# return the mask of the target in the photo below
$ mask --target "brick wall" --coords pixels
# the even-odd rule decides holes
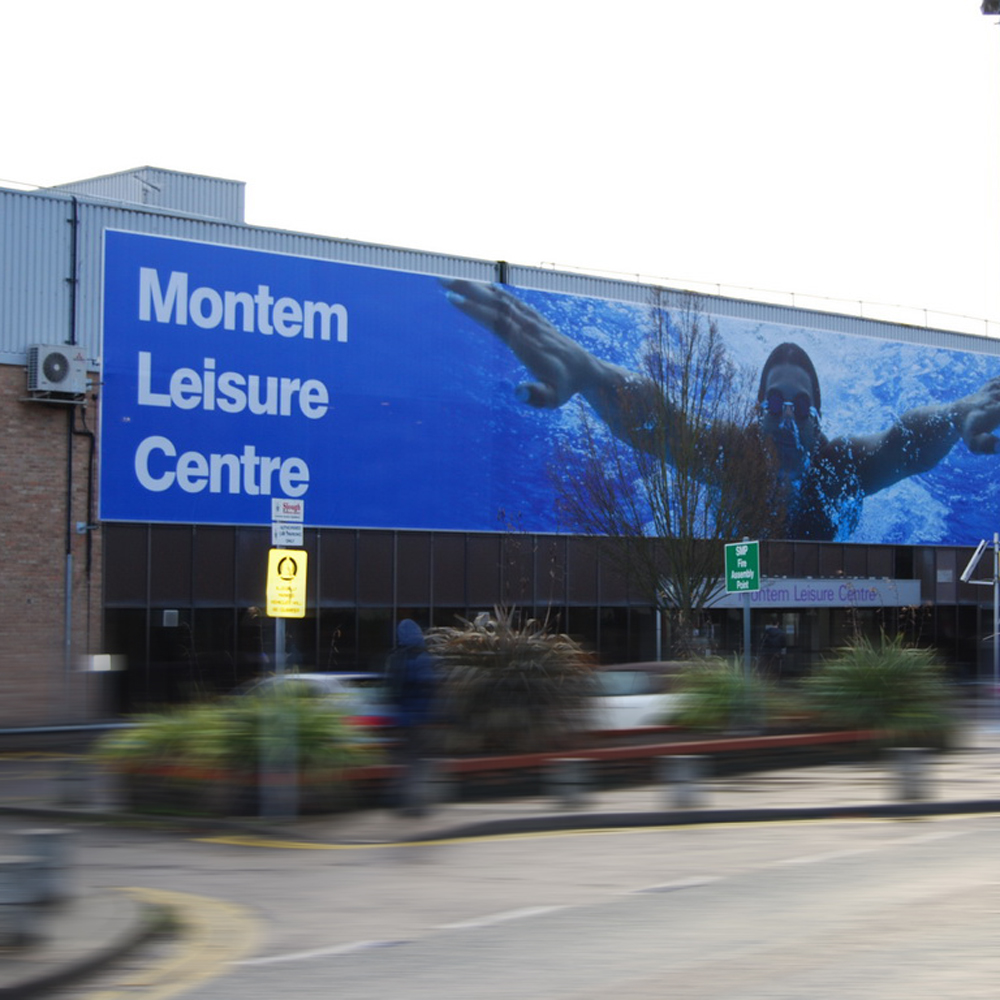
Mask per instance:
[[[87,536],[76,532],[76,523],[88,521],[87,502],[91,441],[83,435],[70,436],[70,412],[75,409],[75,429],[97,430],[97,400],[90,394],[85,408],[25,401],[25,369],[15,365],[0,365],[0,493],[3,515],[0,519],[0,728],[80,722],[104,717],[108,676],[79,672],[80,659],[101,650],[102,595],[100,530],[92,532],[89,573],[87,565]],[[67,658],[65,621],[66,617],[67,524],[72,565],[70,650]],[[72,493],[67,497],[69,452],[72,456]],[[93,468],[96,518],[96,447]]]

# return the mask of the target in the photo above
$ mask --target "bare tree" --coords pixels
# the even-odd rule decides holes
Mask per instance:
[[[758,431],[754,373],[736,365],[728,355],[716,322],[701,311],[695,298],[686,298],[679,309],[666,310],[659,291],[649,311],[649,333],[644,348],[640,373],[618,387],[614,421],[582,410],[583,435],[553,470],[561,513],[573,530],[603,537],[605,552],[638,590],[648,593],[653,604],[672,613],[674,652],[684,655],[703,612],[720,593],[724,564],[722,543],[749,537],[768,537],[783,521],[773,450]]]

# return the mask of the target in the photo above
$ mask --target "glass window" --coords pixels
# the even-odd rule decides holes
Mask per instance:
[[[321,606],[353,604],[356,598],[356,535],[355,531],[323,530],[319,533],[319,553],[320,559],[319,582],[319,601]]]
[[[464,608],[466,604],[465,538],[463,534],[435,533],[433,537],[433,601],[436,606],[459,606]]]
[[[762,575],[768,577],[793,577],[795,573],[794,558],[794,547],[792,543],[780,541],[773,541],[767,540],[762,547],[761,558],[762,562],[761,569]]]
[[[362,532],[359,536],[358,569],[359,587],[359,605],[393,605],[393,538],[390,532]]]
[[[867,546],[860,544],[846,544],[844,548],[844,567],[845,575],[850,578],[865,578],[869,576],[868,569]]]
[[[541,535],[538,539],[536,554],[536,574],[537,582],[535,599],[537,608],[551,607],[561,608],[566,602],[566,579],[565,538]]]
[[[598,636],[597,631],[597,607],[569,607],[566,614],[566,633],[578,642],[586,651],[593,651],[597,649]]]
[[[192,530],[190,526],[164,525],[151,525],[150,532],[151,570],[150,575],[150,604],[191,606],[192,601],[192,557],[191,546]]]
[[[395,622],[390,608],[363,608],[358,611],[358,649],[356,667],[359,671],[381,673],[384,669],[386,659],[395,645]]]
[[[615,558],[610,548],[613,543],[605,544],[598,542],[598,546],[600,601],[603,606],[614,605],[625,605],[628,601],[628,591],[626,575],[619,559]]]
[[[598,597],[598,561],[597,552],[598,540],[589,538],[569,538],[567,542],[567,569],[568,599],[571,604],[596,604]]]
[[[869,548],[868,569],[868,575],[874,577],[892,577],[894,566],[894,548],[890,546],[873,546]]]
[[[534,601],[535,565],[535,541],[534,536],[522,533],[512,532],[501,536],[502,601],[511,606],[533,606]]]
[[[350,671],[356,668],[357,655],[356,624],[354,608],[336,608],[319,611],[316,669],[322,671]]]
[[[500,537],[495,535],[469,535],[468,540],[468,599],[470,604],[490,608],[501,600],[500,581]]]
[[[796,577],[816,577],[820,576],[818,551],[820,546],[815,543],[801,542],[794,544],[794,571],[792,575]]]
[[[105,570],[104,574],[105,606],[121,605],[130,606],[145,606],[147,587],[147,525],[127,525],[110,523],[102,525]]]
[[[193,611],[191,618],[192,627],[191,638],[193,652],[206,694],[223,693],[230,691],[242,681],[235,654],[236,616],[232,607],[219,608],[198,608]]]
[[[397,549],[397,587],[396,600],[397,604],[409,604],[426,605],[430,602],[431,564],[431,536],[425,533],[411,532],[399,532],[396,539]]]
[[[236,567],[237,603],[244,607],[265,607],[268,559],[271,537],[270,528],[241,527],[237,529],[236,546]]]
[[[193,602],[196,606],[200,604],[233,604],[235,597],[235,533],[233,527],[195,526],[193,535],[194,589]]]
[[[826,578],[833,578],[843,575],[844,569],[843,554],[844,546],[832,544],[819,545],[819,576]]]

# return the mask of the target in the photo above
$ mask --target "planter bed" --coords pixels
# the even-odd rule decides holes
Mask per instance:
[[[657,759],[674,755],[694,755],[709,758],[706,771],[711,775],[727,775],[779,768],[854,761],[873,757],[884,743],[876,732],[820,732],[698,738],[687,732],[667,727],[594,736],[589,745],[542,753],[436,758],[437,773],[445,788],[438,790],[453,801],[477,801],[552,793],[547,780],[554,761],[567,758],[588,761],[587,778],[590,788],[603,789],[654,781]],[[254,772],[199,769],[174,765],[117,769],[126,805],[136,813],[215,816],[256,816],[260,807],[258,779]],[[401,767],[394,764],[375,764],[315,774],[299,782],[299,811],[305,815],[384,806]],[[284,781],[275,775],[269,780]]]
[[[604,789],[653,781],[657,759],[673,755],[693,755],[709,757],[708,774],[729,775],[770,769],[856,761],[875,756],[884,744],[879,733],[867,731],[814,732],[697,738],[688,731],[658,726],[654,742],[649,731],[608,734],[618,745],[593,745],[543,753],[437,758],[438,775],[447,785],[446,795],[455,802],[546,794],[551,762],[567,758],[589,761],[588,780],[592,788]],[[399,772],[393,764],[349,769],[343,777],[356,789],[350,798],[361,807],[381,805],[387,785]]]
[[[175,765],[162,765],[154,767],[115,768],[126,808],[138,813],[173,815],[181,814],[219,817],[257,815],[260,810],[260,778],[254,772],[204,769]],[[331,771],[308,775],[298,781],[299,812],[304,815],[332,813],[353,806],[354,782],[344,780],[343,772]],[[269,775],[264,781],[276,785],[287,783],[287,775]]]

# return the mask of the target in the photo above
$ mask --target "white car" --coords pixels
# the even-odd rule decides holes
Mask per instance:
[[[674,690],[674,683],[678,670],[677,664],[656,662],[617,665],[598,669],[595,673],[595,692],[592,699],[591,727],[596,730],[617,730],[669,724],[671,718],[679,708],[683,695]]]
[[[365,728],[379,728],[393,725],[395,721],[391,707],[387,704],[382,685],[383,681],[381,675],[369,673],[354,673],[288,672],[281,675],[271,675],[248,682],[240,686],[234,693],[241,696],[255,695],[260,696],[278,690],[307,696],[336,698],[344,710],[349,723]]]

